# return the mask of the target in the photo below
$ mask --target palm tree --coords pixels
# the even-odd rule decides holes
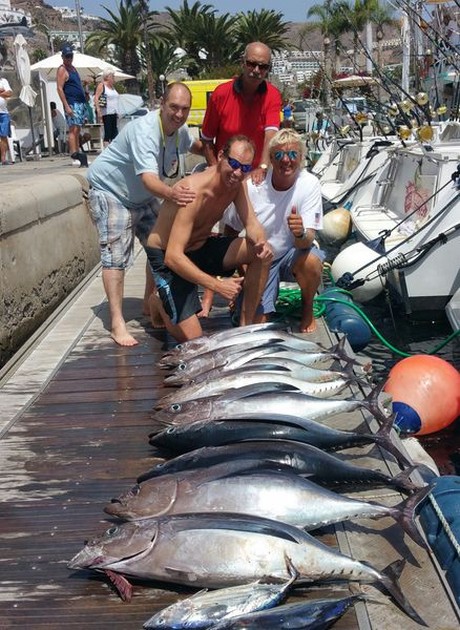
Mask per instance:
[[[167,78],[171,74],[183,66],[183,59],[177,56],[175,52],[177,48],[175,45],[158,37],[152,37],[149,39],[148,50],[152,70],[154,85],[157,89],[154,90],[157,95],[159,90],[160,82],[160,76],[162,75]]]
[[[195,35],[197,41],[201,43],[201,60],[202,72],[211,73],[213,69],[227,65],[234,55],[235,49],[234,24],[234,17],[227,13],[217,17],[214,13],[203,13],[197,21]]]
[[[198,0],[190,7],[187,0],[184,0],[183,3],[177,11],[167,6],[165,8],[169,15],[171,23],[166,26],[166,31],[169,35],[170,41],[185,51],[190,62],[189,66],[190,70],[189,74],[193,75],[198,74],[202,64],[202,51],[203,47],[201,41],[197,38],[197,34],[201,29],[202,19],[204,15],[215,14],[216,10],[211,5],[201,4]]]
[[[237,59],[241,56],[247,44],[256,41],[264,42],[273,51],[279,51],[285,49],[289,46],[287,35],[289,28],[289,22],[283,21],[283,13],[278,13],[273,10],[262,9],[261,11],[252,10],[245,13],[241,12],[237,14],[237,21],[235,29],[235,38],[238,43],[235,53]]]
[[[106,7],[102,7],[109,14],[110,18],[101,18],[102,25],[99,30],[90,34],[86,42],[87,49],[90,49],[112,61],[126,72],[137,76],[141,69],[140,50],[144,42],[144,17],[141,4],[129,0],[120,0],[118,7],[118,15]],[[155,25],[150,20],[147,25],[148,32],[152,31]],[[149,18],[158,12],[150,12],[147,17]]]
[[[325,107],[329,107],[330,103],[332,78],[331,61],[331,50],[334,56],[334,60],[333,64],[337,70],[337,66],[339,61],[340,41],[340,37],[347,29],[346,20],[344,10],[345,4],[343,1],[335,2],[328,0],[324,4],[318,5],[314,5],[307,11],[307,17],[313,16],[317,18],[313,23],[311,28],[315,27],[319,29],[323,37],[324,55],[324,62],[322,70],[323,78],[323,85],[322,94]]]

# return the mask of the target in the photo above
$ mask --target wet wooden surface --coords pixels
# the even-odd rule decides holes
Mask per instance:
[[[163,332],[153,331],[141,314],[144,259],[140,256],[127,277],[126,306],[131,328],[141,343],[134,348],[121,348],[112,343],[105,327],[107,314],[99,275],[67,306],[59,320],[49,327],[16,372],[4,377],[0,394],[2,411],[0,449],[0,628],[61,628],[138,629],[155,612],[193,590],[156,583],[134,583],[133,601],[124,604],[102,576],[88,571],[69,571],[66,563],[82,547],[84,540],[104,531],[111,524],[101,509],[110,499],[132,486],[137,476],[159,461],[146,436],[155,428],[151,407],[165,392],[157,363],[168,342]],[[426,553],[416,548],[388,518],[377,522],[361,522],[337,530],[341,548],[381,569],[401,555],[409,560],[401,579],[403,591],[431,628],[450,630],[459,627],[458,620]],[[336,623],[337,630],[418,628],[373,586],[362,586],[363,591],[372,595],[373,601],[359,604]],[[377,448],[348,452],[344,456],[374,467],[385,467]],[[231,325],[225,310],[217,308],[205,327],[210,331]],[[376,499],[397,503],[401,498],[397,493],[383,490],[366,493]],[[350,414],[333,422],[351,428],[363,422],[361,414]],[[332,530],[320,534],[325,543],[338,544]],[[323,325],[316,338],[329,345],[332,341]],[[311,590],[315,596],[328,590]],[[295,597],[308,595],[305,589]]]

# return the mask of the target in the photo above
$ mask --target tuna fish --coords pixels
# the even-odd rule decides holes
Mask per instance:
[[[317,398],[329,398],[340,392],[351,382],[350,378],[341,377],[326,381],[310,383],[283,373],[260,372],[247,370],[235,375],[231,374],[223,376],[216,380],[185,386],[162,397],[155,405],[155,409],[160,409],[182,402],[211,396],[233,390],[237,391],[241,388],[248,385],[257,385],[266,389],[291,391],[295,390]]]
[[[298,574],[294,574],[292,578],[286,582],[278,583],[269,583],[257,582],[211,591],[202,591],[169,606],[151,617],[143,626],[145,630],[174,628],[175,630],[188,629],[198,630],[210,628],[223,619],[228,620],[257,611],[265,610],[274,607],[284,600]]]
[[[291,577],[285,562],[288,557],[302,581],[355,581],[373,583],[385,589],[411,618],[422,625],[426,625],[400,590],[391,566],[382,572],[367,563],[351,558],[323,544],[299,528],[260,517],[224,513],[220,514],[197,514],[170,516],[135,521],[112,526],[102,535],[91,540],[67,563],[70,569],[93,569],[108,573],[115,583],[115,574],[122,574],[139,578],[205,588],[221,588],[247,583],[261,579],[286,581]]]
[[[355,465],[343,460],[312,445],[290,440],[275,440],[243,442],[221,446],[200,448],[161,463],[137,478],[137,482],[141,483],[151,478],[173,473],[207,467],[222,463],[248,459],[273,462],[290,468],[298,474],[307,475],[309,480],[330,487],[348,488],[386,486],[393,487],[410,493],[418,488],[410,481],[409,476],[415,469],[411,468],[392,478],[380,471]]]
[[[244,375],[251,371],[275,373],[282,374],[286,374],[294,378],[307,381],[311,383],[318,382],[327,382],[339,379],[343,379],[357,382],[367,387],[368,382],[359,377],[354,374],[352,366],[348,366],[345,370],[333,369],[321,370],[323,369],[303,365],[301,362],[286,358],[269,357],[271,358],[258,357],[251,360],[241,366],[228,370],[223,370],[219,367],[203,373],[196,376],[191,382],[195,384],[208,382],[219,379],[223,376],[232,376]],[[165,378],[165,385],[172,385],[176,384]]]
[[[325,630],[341,617],[355,602],[367,598],[363,595],[352,595],[347,597],[312,600],[295,603],[285,604],[276,608],[247,614],[231,619],[225,619],[212,626],[212,630]]]
[[[252,465],[250,460],[238,460],[209,467],[157,477],[135,485],[132,489],[115,499],[103,509],[106,513],[127,520],[142,519],[168,514],[181,514],[199,512],[228,512],[250,514],[284,522],[309,530],[357,518],[380,518],[390,516],[396,520],[410,537],[421,546],[425,544],[414,522],[415,508],[431,491],[430,487],[424,487],[394,508],[377,503],[356,500],[334,492],[291,472],[276,469],[276,465],[272,464],[274,470],[266,469],[270,462],[254,462],[255,468],[245,469],[245,465]]]
[[[385,382],[381,381],[364,399],[334,398],[321,399],[298,392],[272,391],[263,391],[265,384],[248,385],[241,387],[236,391],[226,391],[219,395],[187,401],[176,401],[155,412],[154,420],[167,424],[183,424],[197,420],[216,419],[250,419],[293,422],[299,419],[323,421],[338,414],[352,412],[358,409],[364,409],[370,412],[380,423],[384,423],[390,414],[389,409],[391,400],[388,396],[382,399],[382,409],[380,399]]]
[[[391,434],[394,417],[390,417],[377,433],[373,434],[337,430],[317,422],[300,419],[296,424],[279,423],[275,421],[237,420],[212,420],[198,421],[184,425],[172,426],[157,433],[151,433],[149,441],[152,446],[165,448],[177,453],[184,453],[205,446],[217,446],[252,440],[272,440],[283,439],[294,440],[312,445],[322,449],[332,451],[372,443],[378,444],[394,455],[398,462],[403,465],[412,465],[407,458],[391,440]]]
[[[224,372],[241,366],[258,357],[265,356],[279,358],[286,358],[297,361],[308,367],[324,367],[335,360],[340,360],[349,365],[359,365],[358,373],[369,372],[369,365],[364,367],[347,352],[346,345],[346,339],[344,335],[339,343],[327,350],[321,350],[317,352],[303,352],[294,350],[282,343],[259,345],[249,350],[240,346],[233,346],[216,349],[199,355],[186,361],[181,361],[171,373],[164,380],[169,385],[178,385],[187,383],[198,375],[220,367]]]
[[[212,337],[201,337],[198,339],[187,342],[187,347],[183,347],[163,356],[159,361],[159,365],[165,367],[174,367],[181,363],[206,352],[219,348],[234,346],[239,346],[248,349],[266,344],[273,344],[282,343],[287,345],[291,349],[307,352],[314,352],[325,351],[326,348],[299,335],[284,331],[268,328],[270,329],[258,329],[248,332],[239,330],[239,335],[233,331],[225,331]]]

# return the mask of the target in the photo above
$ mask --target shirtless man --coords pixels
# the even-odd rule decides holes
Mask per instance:
[[[159,296],[153,298],[168,331],[177,341],[182,342],[202,335],[202,328],[197,314],[201,309],[197,285],[213,290],[229,301],[234,300],[241,290],[244,280],[245,288],[240,321],[241,325],[252,323],[261,296],[264,289],[272,257],[272,253],[265,239],[265,232],[256,218],[248,197],[244,177],[251,169],[255,147],[247,137],[238,135],[230,139],[219,153],[217,163],[204,171],[192,175],[184,181],[196,194],[195,199],[185,206],[180,207],[172,201],[165,201],[161,207],[159,216],[147,240],[146,252],[152,269]],[[209,237],[212,227],[222,216],[226,207],[233,202],[246,230],[246,238],[222,237]],[[245,279],[233,277],[234,269],[243,264],[248,264]]]

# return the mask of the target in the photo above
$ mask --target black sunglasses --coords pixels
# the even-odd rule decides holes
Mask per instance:
[[[244,60],[245,65],[250,68],[254,70],[258,67],[260,71],[264,72],[268,72],[271,68],[271,64],[263,63],[259,63],[255,61],[249,60]]]

